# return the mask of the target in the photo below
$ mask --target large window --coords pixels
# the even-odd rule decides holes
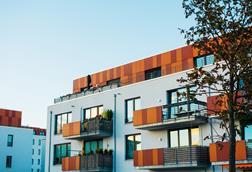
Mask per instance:
[[[13,145],[13,135],[10,135],[9,133],[7,140],[7,145],[8,147],[12,147]]]
[[[83,119],[85,120],[86,119],[90,119],[94,118],[99,115],[103,115],[102,114],[104,110],[103,106],[97,106],[95,107],[84,109],[84,115]]]
[[[141,150],[141,134],[136,134],[132,135],[127,135],[126,138],[126,159],[133,159],[134,155],[134,151],[137,150]]]
[[[61,114],[55,116],[55,134],[61,134],[63,129],[63,125],[71,122],[72,118],[72,112],[67,113]]]
[[[185,129],[175,130],[169,131],[169,146],[172,147],[179,147],[193,145],[199,145],[199,128],[194,128],[190,129]]]
[[[185,88],[181,88],[173,90],[168,91],[167,96],[168,100],[167,101],[169,106],[167,107],[170,107],[166,109],[167,113],[164,113],[164,118],[175,118],[179,115],[187,115],[187,113],[193,114],[198,113],[205,108],[206,103],[200,101],[194,100],[192,100],[189,95],[195,93],[196,89],[196,87],[192,86],[191,87]]]
[[[12,166],[12,156],[7,156],[6,159],[6,168],[11,168]]]
[[[138,98],[136,98],[130,99],[125,101],[126,107],[126,117],[125,122],[132,122],[133,118],[133,113],[136,109],[137,110],[141,109],[141,100],[139,96]]]
[[[70,157],[71,153],[71,144],[69,143],[65,143],[67,144],[54,145],[54,164],[61,164],[62,162],[62,158],[66,157]]]
[[[214,55],[210,54],[208,55],[197,57],[194,59],[195,67],[199,68],[204,66],[206,65],[213,64],[214,62]]]
[[[145,71],[145,80],[147,80],[159,77],[161,76],[161,67],[157,67],[159,68],[156,68]]]
[[[250,147],[252,147],[252,124],[250,124],[245,127],[244,128],[244,140],[248,143],[246,144]]]
[[[96,151],[97,150],[102,150],[103,148],[103,141],[101,140],[95,140],[93,141],[85,141],[84,145],[85,153],[88,154],[92,151],[94,154]]]

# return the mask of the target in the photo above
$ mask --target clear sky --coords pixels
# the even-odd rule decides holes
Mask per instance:
[[[72,92],[72,80],[85,75],[130,62],[173,49],[185,45],[185,41],[177,28],[186,28],[191,22],[185,19],[181,0],[94,0],[0,0],[0,108],[15,109],[23,111],[23,125],[46,127],[47,106],[52,104],[54,98]]]

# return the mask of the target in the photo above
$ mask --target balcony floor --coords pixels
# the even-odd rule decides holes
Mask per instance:
[[[134,127],[137,129],[152,130],[169,129],[175,129],[183,127],[187,127],[191,126],[192,127],[197,126],[201,124],[207,123],[208,122],[208,118],[204,116],[198,116],[190,115],[192,116],[187,116],[175,118],[171,119],[163,120],[163,122],[151,124],[148,124]]]
[[[88,140],[99,139],[112,136],[112,133],[110,132],[106,132],[99,130],[95,132],[83,132],[79,135],[77,135],[65,137],[65,139],[74,139],[81,140],[85,139],[83,140]]]

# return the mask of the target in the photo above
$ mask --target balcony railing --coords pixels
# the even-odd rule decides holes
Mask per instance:
[[[218,142],[216,143],[210,144],[210,161],[211,161],[213,165],[228,164],[229,158],[229,143],[227,142]],[[236,158],[237,164],[242,163],[242,164],[247,163],[252,163],[252,143],[247,143],[243,140],[236,142]]]
[[[62,171],[69,171],[80,170],[80,156],[75,156],[73,157],[66,157],[62,159]]]
[[[112,154],[93,154],[91,155],[82,156],[81,159],[81,169],[87,171],[112,171],[113,161],[113,159]]]
[[[120,87],[120,84],[118,83],[114,83],[110,85],[108,85],[97,87],[93,87],[89,89],[86,89],[79,93],[68,94],[54,99],[54,102],[55,104],[58,103],[73,99],[81,97],[88,95],[89,95],[105,91]]]
[[[82,156],[78,156],[63,158],[62,161],[62,171],[72,171],[76,170],[85,171],[101,171],[106,172],[112,171],[113,163],[113,158],[112,154],[99,154],[95,153],[95,154],[86,155]]]
[[[168,169],[189,168],[203,168],[208,166],[209,164],[209,151],[208,147],[200,146],[186,146],[188,147],[166,148],[148,150],[136,151],[134,153],[134,165],[137,169],[156,170]]]
[[[174,129],[182,127],[191,126],[196,126],[205,123],[207,123],[206,104],[205,102],[199,101],[190,101],[186,102],[182,102],[170,105],[167,105],[155,107],[134,111],[133,122],[135,128],[142,129],[150,130],[169,129]]]
[[[92,118],[94,119],[90,119],[83,121],[85,122],[79,122],[81,121],[65,124],[63,127],[63,137],[70,139],[83,139],[87,140],[94,139],[98,139],[112,136],[113,128],[113,121],[111,120],[102,119],[96,118]]]

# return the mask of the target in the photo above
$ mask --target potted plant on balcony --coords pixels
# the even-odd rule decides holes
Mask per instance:
[[[113,112],[112,110],[108,109],[106,111],[105,109],[103,113],[102,114],[103,118],[110,121],[112,120]]]

